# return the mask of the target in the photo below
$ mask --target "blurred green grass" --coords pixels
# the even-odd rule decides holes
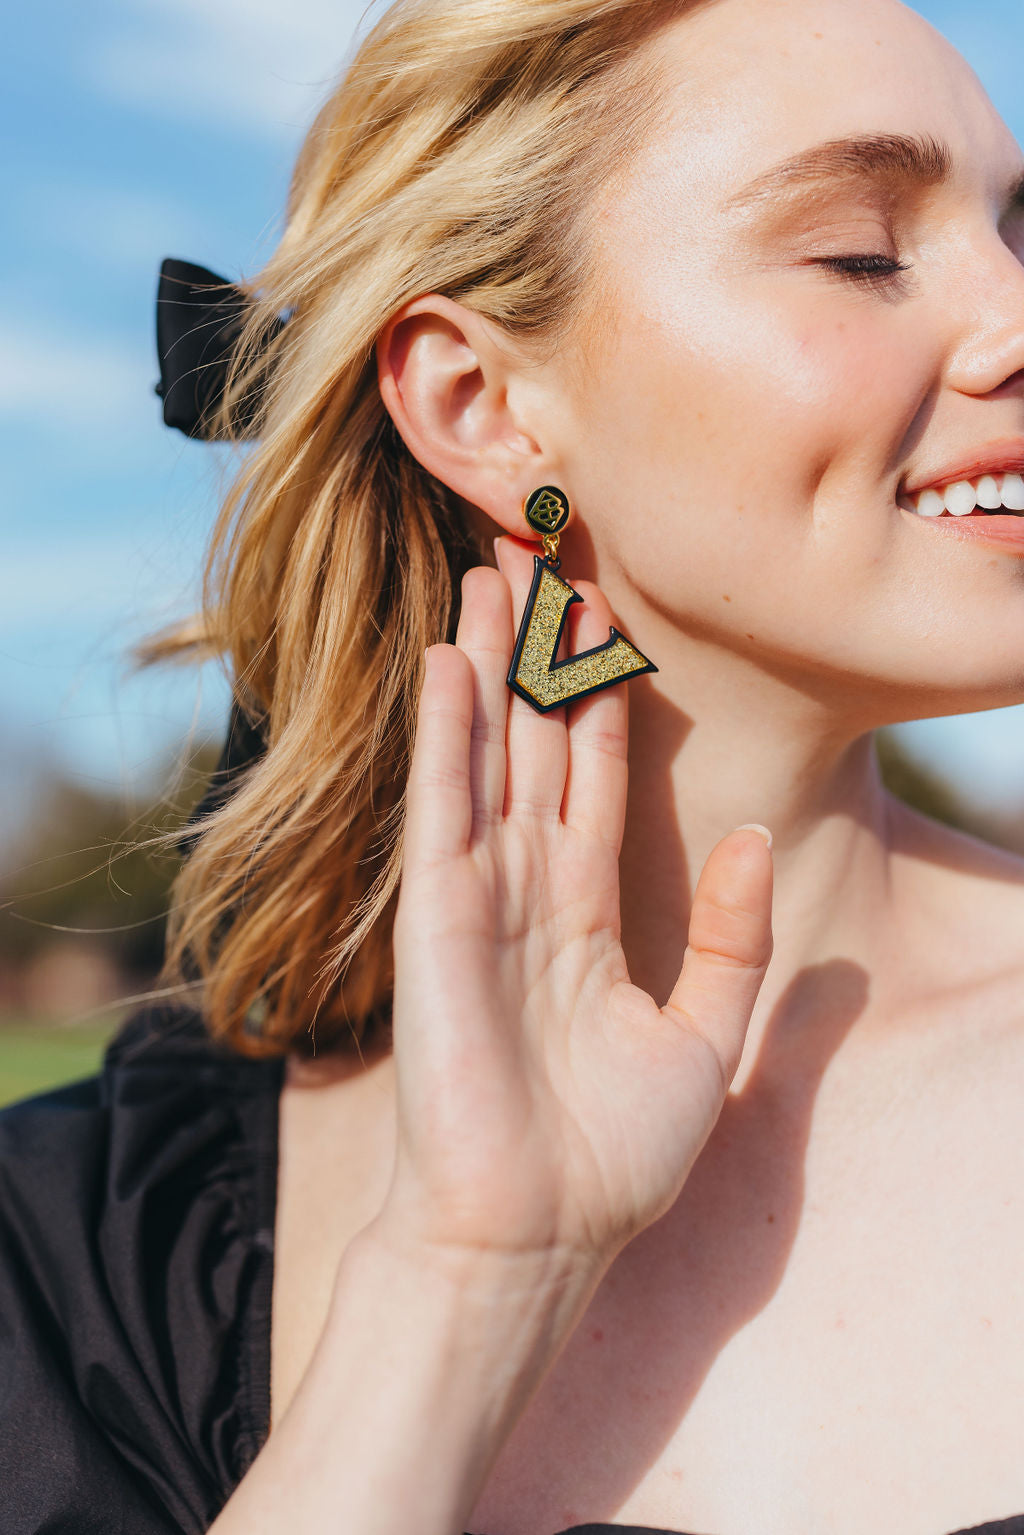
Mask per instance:
[[[106,1044],[115,1032],[123,1014],[117,1013],[85,1024],[53,1024],[43,1021],[14,1020],[0,1022],[0,1106],[93,1074],[99,1069]]]

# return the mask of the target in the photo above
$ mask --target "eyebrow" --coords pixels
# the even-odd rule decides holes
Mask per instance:
[[[948,183],[952,178],[954,161],[948,146],[931,136],[918,137],[898,134],[851,136],[821,143],[765,171],[727,200],[726,209],[747,207],[805,188],[812,191],[833,180],[859,180],[890,187],[899,184],[928,188]],[[1007,212],[1024,209],[1024,170],[1014,176],[1007,189],[1005,205]]]

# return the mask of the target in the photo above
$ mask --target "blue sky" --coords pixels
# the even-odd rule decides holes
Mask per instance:
[[[153,302],[157,268],[164,254],[183,255],[231,276],[254,268],[276,239],[291,162],[311,113],[340,66],[363,11],[359,0],[93,0],[36,0],[11,12],[0,62],[0,174],[5,234],[0,256],[0,769],[0,824],[18,813],[42,763],[55,760],[81,780],[128,788],[140,784],[193,724],[216,739],[224,722],[228,689],[217,671],[162,671],[132,677],[123,656],[133,639],[188,609],[225,462],[218,452],[162,428],[154,386]],[[910,744],[970,787],[984,782],[992,799],[1024,799],[1024,709],[907,727]],[[1024,137],[1024,111],[1019,84],[1024,45],[1024,9],[1019,0],[924,0],[916,7],[945,31],[973,63],[1018,137]]]

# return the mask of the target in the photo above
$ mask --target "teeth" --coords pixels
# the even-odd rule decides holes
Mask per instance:
[[[947,487],[944,499],[945,509],[952,515],[957,517],[967,515],[973,512],[978,504],[976,488],[970,481],[960,481]]]
[[[977,493],[977,504],[987,510],[995,510],[1003,505],[1001,487],[995,476],[987,475],[978,480]]]
[[[936,491],[930,489],[923,492],[917,499],[917,508],[918,514],[927,517],[938,517],[945,509],[945,503],[944,496]]]
[[[1015,513],[1024,513],[1024,474],[1015,472],[998,475],[985,475],[974,481],[961,480],[941,489],[928,489],[911,498],[906,504],[913,507],[918,515],[931,518],[945,513],[958,517],[969,515],[979,507],[987,511],[997,511],[1002,508]]]
[[[1013,511],[1024,511],[1024,477],[1019,472],[1004,476],[1002,487],[1002,502],[1004,506]]]

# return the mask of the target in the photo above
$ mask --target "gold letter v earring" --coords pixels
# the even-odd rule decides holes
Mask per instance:
[[[607,642],[558,662],[555,658],[570,606],[584,599],[557,574],[561,564],[558,557],[559,535],[569,522],[571,510],[567,496],[555,486],[544,486],[533,492],[524,503],[523,513],[531,529],[541,534],[545,556],[535,556],[533,582],[519,630],[507,681],[509,687],[539,712],[546,712],[643,673],[657,672],[657,668],[613,626]]]

